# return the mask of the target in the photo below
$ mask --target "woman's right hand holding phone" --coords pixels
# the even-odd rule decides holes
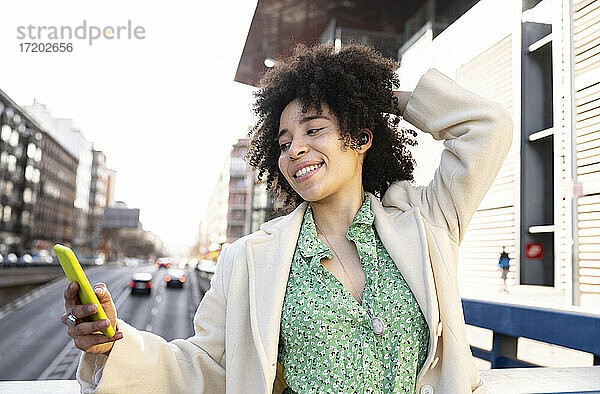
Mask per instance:
[[[76,347],[88,353],[109,355],[115,341],[123,337],[122,333],[118,332],[112,337],[108,337],[100,331],[106,328],[110,323],[117,331],[116,322],[116,309],[109,292],[105,284],[101,283],[94,286],[94,291],[108,318],[103,320],[93,321],[90,316],[97,312],[97,308],[95,304],[90,304],[82,305],[79,299],[78,294],[79,287],[77,282],[72,282],[66,289],[64,293],[66,312],[62,315],[61,320],[68,327],[67,331],[67,335],[73,338]],[[67,317],[71,311],[77,319],[75,325],[69,325],[67,322]]]

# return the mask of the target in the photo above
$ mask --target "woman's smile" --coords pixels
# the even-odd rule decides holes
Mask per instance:
[[[296,167],[300,168],[296,170],[295,169],[293,177],[296,183],[300,183],[304,182],[318,172],[320,168],[324,165],[323,161],[322,163],[317,164],[303,163]]]

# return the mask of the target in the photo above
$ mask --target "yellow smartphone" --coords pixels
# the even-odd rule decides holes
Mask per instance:
[[[91,316],[94,321],[108,318],[100,303],[93,289],[73,251],[69,248],[60,244],[56,244],[53,249],[57,256],[62,268],[70,282],[76,281],[79,285],[79,289],[78,294],[82,304],[95,303],[98,308],[97,312]],[[111,337],[115,335],[114,328],[110,325],[102,331],[106,336]]]

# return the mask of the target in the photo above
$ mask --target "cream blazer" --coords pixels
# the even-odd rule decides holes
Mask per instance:
[[[485,385],[475,366],[467,339],[457,280],[457,252],[469,222],[497,174],[512,142],[513,126],[510,115],[501,105],[483,98],[464,88],[432,67],[421,77],[404,111],[403,119],[444,143],[440,164],[428,186],[414,187],[407,181],[395,182],[386,192],[381,202],[371,194],[376,229],[387,250],[413,292],[428,323],[430,336],[427,359],[417,378],[416,389],[419,394],[485,392]],[[222,252],[209,290],[201,301],[194,318],[195,335],[187,339],[178,339],[168,343],[157,335],[135,329],[120,319],[117,324],[125,337],[115,344],[109,357],[83,353],[76,373],[83,392],[112,393],[280,393],[283,388],[276,376],[281,311],[293,254],[307,203],[302,203],[291,213],[263,224],[260,230],[236,241]]]

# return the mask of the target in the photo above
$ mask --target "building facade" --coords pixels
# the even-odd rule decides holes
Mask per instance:
[[[412,90],[427,68],[435,67],[464,86],[503,105],[511,113],[514,123],[513,145],[495,181],[471,222],[459,252],[459,282],[463,287],[484,288],[501,283],[497,262],[504,245],[511,256],[509,286],[533,286],[563,298],[566,304],[596,305],[600,299],[600,161],[600,0],[470,0],[403,2],[401,8],[393,1],[372,2],[357,0],[345,2],[305,0],[293,5],[286,1],[259,0],[236,75],[237,81],[254,85],[269,64],[266,60],[287,53],[294,42],[329,42],[338,48],[350,42],[372,44],[383,54],[399,61],[398,73],[402,90]],[[437,166],[444,145],[419,132],[419,145],[413,151],[417,164],[415,178],[418,184],[428,184]],[[389,54],[397,46],[397,56]],[[310,12],[315,9],[326,10],[320,13]],[[282,25],[282,19],[294,22]]]
[[[136,208],[129,208],[124,202],[116,202],[110,206],[104,207],[103,213],[101,243],[99,248],[104,255],[110,260],[114,260],[124,256],[146,258],[155,257],[161,254],[163,248],[162,243],[158,237],[149,231],[144,230],[139,220],[140,210]]]
[[[227,243],[227,223],[229,204],[229,184],[230,174],[231,156],[227,154],[224,165],[220,172],[215,185],[212,190],[203,220],[201,220],[199,231],[199,253],[204,254],[210,251],[220,250],[223,244]]]
[[[107,184],[108,176],[106,164],[106,156],[102,151],[92,150],[92,157],[91,178],[89,200],[89,211],[87,232],[89,239],[89,247],[92,253],[96,253],[100,244],[102,231],[102,222],[107,199]]]
[[[227,242],[231,243],[237,239],[250,232],[250,212],[252,175],[249,171],[248,166],[242,157],[247,153],[248,149],[249,139],[243,138],[237,141],[233,146],[230,155],[229,181],[228,190],[227,237]]]
[[[43,137],[42,128],[5,94],[0,89],[0,253],[4,256],[9,253],[21,254],[25,250],[31,248],[34,234],[35,217],[34,208],[38,198],[41,174],[40,169],[43,154],[41,141]]]
[[[250,216],[248,220],[249,224],[249,232],[251,233],[260,229],[260,226],[265,222],[279,215],[274,209],[274,201],[271,195],[266,191],[266,184],[260,183],[256,180],[256,174],[250,174],[255,181],[251,185],[251,203]]]
[[[38,122],[44,130],[54,138],[67,150],[78,159],[75,203],[75,215],[73,233],[72,248],[79,256],[91,255],[90,244],[90,240],[87,233],[88,227],[89,205],[91,182],[91,172],[93,156],[92,151],[92,143],[86,139],[78,128],[76,128],[72,119],[60,118],[56,118],[52,116],[46,106],[35,99],[31,106],[24,106],[23,109]]]
[[[34,205],[33,248],[50,249],[54,243],[59,243],[71,245],[73,238],[73,232],[75,221],[75,208],[74,204],[76,192],[76,179],[78,163],[77,158],[68,151],[45,131],[41,131],[38,143],[42,151],[42,155],[39,170],[39,193]],[[31,169],[32,175],[25,174],[25,180],[36,181],[38,174]]]

